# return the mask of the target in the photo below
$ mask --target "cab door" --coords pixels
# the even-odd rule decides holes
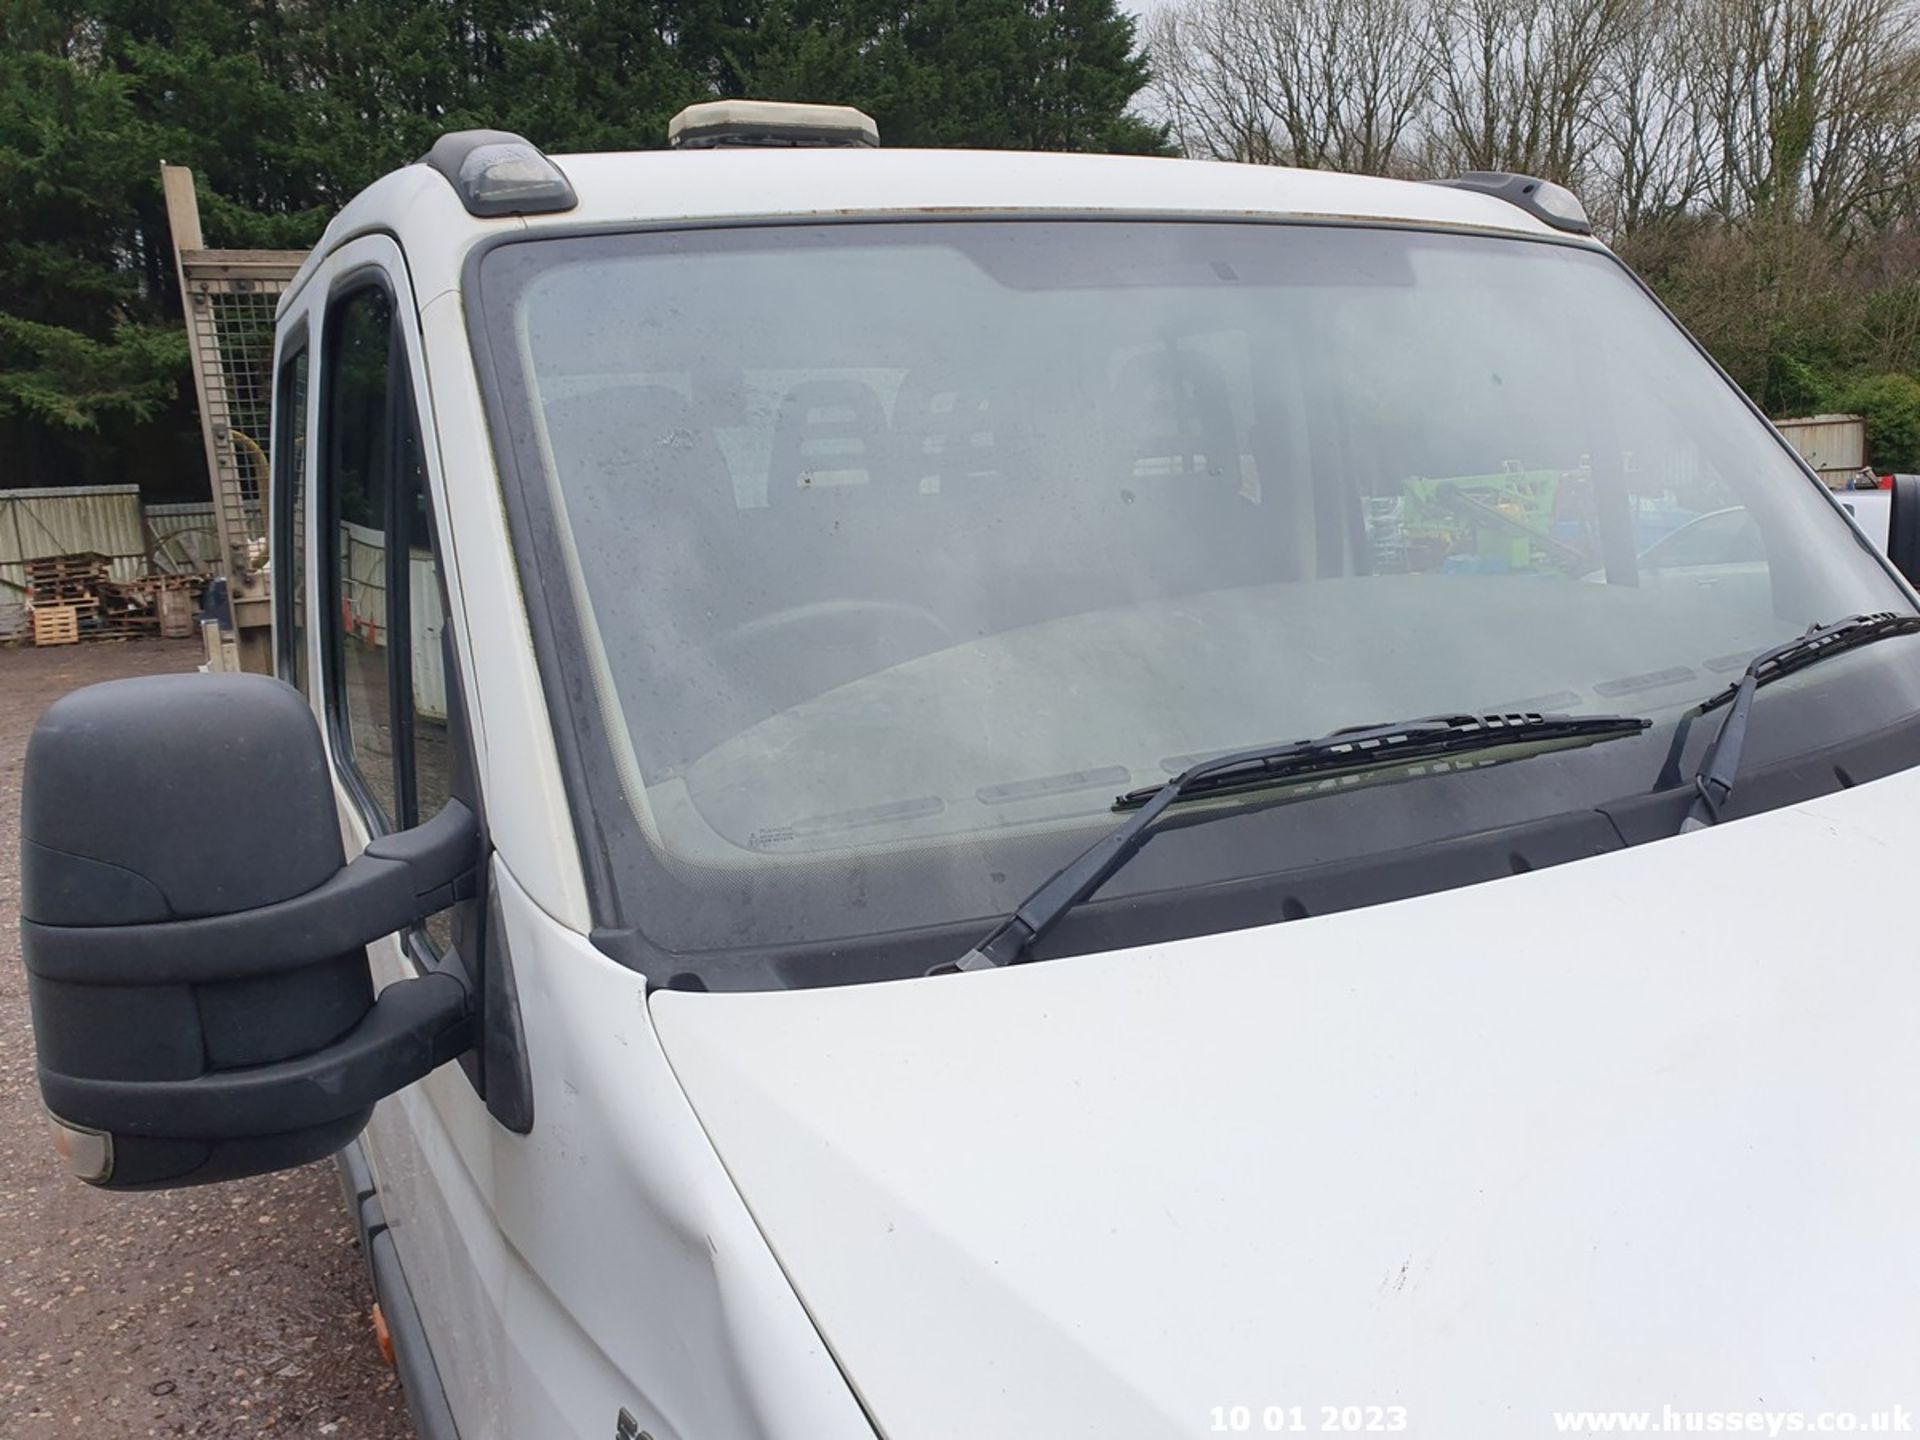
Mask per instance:
[[[276,554],[285,558],[276,586],[276,652],[280,673],[306,691],[326,735],[342,832],[349,859],[376,837],[428,821],[454,795],[483,817],[459,642],[450,627],[441,484],[417,314],[402,252],[389,237],[359,239],[335,252],[301,293],[301,309],[282,317],[279,379],[287,470],[276,478]],[[410,1376],[408,1399],[416,1414],[462,1412],[462,1432],[482,1435],[499,1398],[488,1394],[501,1328],[482,1262],[500,1248],[493,1213],[469,1162],[499,1127],[482,1096],[479,1063],[468,1057],[379,1104],[362,1142],[407,1293],[419,1314],[434,1362],[424,1384]],[[434,964],[461,963],[479,983],[487,897],[480,892],[414,928],[368,946],[376,987],[409,977]],[[458,1375],[461,1393],[451,1396],[439,1377]]]

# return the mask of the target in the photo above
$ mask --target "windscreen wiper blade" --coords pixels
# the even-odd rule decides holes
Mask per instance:
[[[1681,834],[1716,824],[1735,786],[1747,732],[1748,719],[1757,689],[1827,658],[1893,636],[1920,633],[1920,615],[1889,612],[1858,613],[1827,624],[1814,624],[1804,635],[1758,654],[1748,663],[1740,679],[1700,703],[1694,714],[1702,715],[1725,704],[1729,709],[1704,754],[1692,780],[1696,794],[1682,823]]]
[[[1466,714],[1437,716],[1389,725],[1345,728],[1318,739],[1212,757],[1164,785],[1135,789],[1116,798],[1116,810],[1136,809],[1152,802],[1172,785],[1181,786],[1177,799],[1258,788],[1280,781],[1374,769],[1403,760],[1430,759],[1536,742],[1597,738],[1637,733],[1653,722],[1635,716],[1542,714],[1531,712],[1481,715]]]
[[[1516,713],[1488,715],[1445,715],[1380,726],[1347,728],[1319,738],[1227,753],[1201,761],[1159,786],[1131,791],[1116,798],[1114,809],[1134,812],[1029,895],[1008,918],[959,960],[934,967],[933,973],[993,968],[1021,962],[1031,947],[1071,909],[1093,893],[1141,849],[1157,821],[1179,799],[1213,795],[1488,750],[1555,742],[1589,743],[1641,733],[1653,722],[1635,716]]]

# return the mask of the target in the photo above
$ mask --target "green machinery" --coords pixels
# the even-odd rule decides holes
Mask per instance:
[[[1408,479],[1392,502],[1369,505],[1369,524],[1378,568],[1391,570],[1496,573],[1557,572],[1574,576],[1594,568],[1592,490],[1589,474],[1584,468],[1571,471],[1513,469],[1490,475]]]

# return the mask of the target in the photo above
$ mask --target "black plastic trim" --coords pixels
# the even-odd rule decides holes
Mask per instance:
[[[563,171],[534,144],[516,133],[489,129],[476,129],[443,133],[420,161],[445,178],[469,213],[483,219],[518,215],[560,213],[577,208],[577,195]],[[521,195],[491,198],[475,194],[461,184],[461,169],[467,159],[479,148],[496,145],[525,147],[552,170],[559,186],[543,197]]]
[[[362,1142],[357,1138],[335,1154],[335,1159],[343,1197],[358,1225],[362,1219],[362,1203],[373,1196],[376,1189]],[[365,1230],[362,1224],[361,1239],[365,1238]]]
[[[410,1417],[421,1440],[461,1440],[420,1311],[408,1282],[361,1142],[356,1139],[335,1155],[342,1190],[359,1235],[376,1300],[387,1323],[395,1361]]]
[[[1889,506],[1889,530],[1886,551],[1888,561],[1911,584],[1920,584],[1920,476],[1901,474],[1892,477]]]
[[[480,857],[480,838],[474,815],[459,801],[451,801],[439,814],[416,829],[379,836],[339,872],[314,889],[274,905],[187,920],[107,926],[63,926],[21,921],[33,972],[37,977],[83,984],[150,985],[173,981],[197,984],[281,972],[336,956],[406,927],[473,894]]]
[[[425,476],[424,447],[397,290],[393,291],[388,344],[385,404],[387,482],[384,556],[384,583],[389,735],[393,754],[395,826],[403,830],[418,823],[412,677],[411,570],[410,529],[404,509],[410,499],[407,454],[410,438],[421,475]],[[410,619],[406,626],[395,623],[402,614]]]
[[[303,314],[289,327],[279,343],[273,382],[273,413],[269,429],[272,460],[268,477],[270,554],[272,560],[292,559],[304,574],[304,556],[292,555],[293,507],[288,503],[294,488],[301,490],[301,505],[306,501],[306,485],[295,485],[293,446],[282,443],[281,426],[288,423],[286,407],[290,367],[304,356],[306,363],[306,383],[311,391],[315,385],[314,354],[308,320]],[[294,585],[292,573],[281,563],[274,566],[279,583],[272,585],[273,651],[277,674],[306,694],[310,677],[295,665],[292,650],[292,623],[296,590],[304,601],[304,585]],[[297,460],[316,454],[310,435]]]
[[[1540,203],[1537,192],[1544,185],[1553,184],[1571,196],[1572,190],[1541,178],[1513,172],[1495,171],[1469,171],[1458,176],[1432,182],[1443,186],[1491,195],[1513,205],[1553,228],[1573,235],[1590,236],[1594,231],[1582,204],[1582,217],[1577,219],[1557,214]]]
[[[518,1134],[530,1134],[534,1123],[534,1095],[513,963],[496,891],[490,893],[487,900],[479,999],[479,1033],[476,1047],[481,1077],[479,1088],[491,1116],[506,1129]]]
[[[339,621],[342,599],[338,556],[330,545],[321,552],[328,558],[321,568],[320,614],[330,620],[311,641],[320,647],[323,726],[328,749],[355,809],[372,835],[384,834],[401,824],[399,816],[388,817],[354,759],[351,724],[346,705],[346,676]],[[388,298],[391,325],[396,329],[401,297],[387,268],[372,260],[349,269],[329,283],[322,310],[320,371],[310,382],[319,385],[319,426],[307,443],[316,449],[315,486],[319,511],[328,535],[339,533],[339,496],[329,465],[333,438],[332,400],[338,351],[334,340],[338,314],[359,292],[376,289]],[[394,508],[391,482],[388,488],[388,525]],[[398,791],[399,754],[395,753],[395,786]]]
[[[1065,918],[1033,952],[1033,959],[1051,959],[1174,941],[1197,933],[1182,918],[1196,902],[1209,907],[1209,933],[1224,933],[1414,898],[1537,870],[1675,836],[1695,792],[1688,786],[1625,796],[1558,815],[1346,860],[1182,888],[1091,900]],[[815,986],[900,979],[962,954],[1001,916],[985,916],[907,931],[701,956],[704,968],[717,989]],[[1726,812],[1730,818],[1759,814],[1920,766],[1920,723],[1908,721],[1775,763],[1748,774]],[[608,927],[594,930],[590,939],[605,955],[668,988],[707,989],[708,981],[682,971],[684,959],[651,943],[634,927]]]
[[[435,974],[389,985],[353,1031],[322,1051],[271,1064],[209,1073],[189,1079],[123,1081],[69,1076],[40,1067],[40,1083],[48,1109],[65,1121],[119,1135],[167,1138],[187,1134],[200,1141],[246,1139],[307,1129],[358,1114],[467,1049],[473,1042],[467,985],[452,974]]]
[[[877,149],[879,141],[831,124],[795,125],[748,121],[708,124],[682,134],[671,143],[674,151],[697,152],[702,150],[741,148],[793,149]]]

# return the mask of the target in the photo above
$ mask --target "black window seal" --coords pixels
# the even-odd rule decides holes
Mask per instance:
[[[322,613],[334,619],[323,627],[326,638],[320,647],[328,746],[352,802],[373,839],[397,829],[400,816],[387,816],[360,770],[353,753],[351,721],[346,708],[344,657],[337,617],[342,613],[342,587],[337,542],[340,520],[339,499],[329,463],[326,473],[315,470],[325,487],[325,563]],[[330,462],[334,436],[332,401],[338,350],[334,342],[337,315],[360,294],[376,291],[386,296],[390,311],[389,366],[398,329],[399,296],[385,267],[370,262],[347,271],[328,287],[322,325],[323,373],[321,383],[322,457]],[[401,809],[401,758],[397,733],[394,737],[395,809]],[[392,705],[393,645],[389,632],[388,659],[390,723]],[[391,478],[386,503],[389,528],[394,507]],[[394,389],[390,379],[387,389],[389,417],[391,421]],[[386,599],[389,620],[392,612],[392,590]],[[392,544],[388,544],[388,572],[390,584]],[[392,428],[389,424],[389,456],[391,460]]]
[[[556,223],[488,235],[469,249],[461,266],[460,286],[470,357],[473,363],[545,703],[560,767],[597,946],[618,962],[640,970],[648,960],[678,960],[652,948],[624,898],[613,852],[644,844],[637,820],[596,805],[590,773],[616,773],[598,705],[572,701],[560,649],[581,635],[581,619],[570,586],[538,583],[555,550],[557,523],[543,494],[545,476],[526,472],[512,443],[504,381],[489,338],[490,319],[480,273],[488,257],[503,247],[553,240],[765,229],[983,223],[1216,224],[1369,231],[1470,238],[1573,250],[1608,260],[1642,293],[1766,432],[1789,463],[1846,520],[1838,500],[1753,401],[1641,277],[1607,245],[1592,236],[1521,231],[1384,217],[1266,215],[1232,211],[1068,210],[1023,208],[934,214],[906,211],[853,215],[824,212],[671,220]],[[1848,521],[1856,542],[1904,587],[1891,563]]]
[[[386,461],[388,469],[385,526],[386,617],[389,723],[394,754],[396,826],[404,830],[419,823],[413,741],[411,560],[410,525],[405,508],[412,500],[407,453],[410,441],[424,477],[424,457],[405,339],[395,301],[389,332],[386,408]]]
[[[292,560],[304,578],[305,555],[293,556],[293,508],[289,503],[294,486],[292,446],[286,443],[291,437],[291,420],[286,410],[287,393],[294,364],[305,358],[308,390],[315,387],[309,321],[303,314],[289,329],[279,348],[274,383],[275,418],[269,433],[272,460],[269,480],[270,528],[270,560],[276,561],[272,608],[275,668],[277,675],[307,694],[309,676],[293,675],[292,630],[296,584],[285,562]],[[311,435],[307,435],[306,455],[314,455]],[[301,505],[305,503],[310,486],[301,487]]]
[[[329,748],[355,810],[373,838],[407,828],[407,817],[417,811],[417,781],[412,744],[411,626],[395,623],[397,608],[410,606],[410,555],[403,506],[405,446],[411,435],[423,479],[427,478],[425,440],[402,321],[400,294],[386,267],[372,262],[342,274],[327,290],[322,329],[323,373],[321,452],[332,444],[333,317],[358,297],[372,291],[385,295],[389,303],[388,382],[385,391],[388,483],[384,509],[388,703],[393,752],[395,815],[386,816],[354,759],[351,724],[345,708],[344,661],[338,624],[327,624],[321,650]],[[322,601],[325,615],[341,613],[341,578],[334,538],[339,524],[338,496],[329,474],[325,488],[327,555]],[[442,961],[419,925],[402,932],[402,952],[417,973],[425,973]],[[438,530],[430,484],[426,488],[431,543],[437,544]],[[449,615],[445,578],[435,566],[444,611]],[[471,972],[479,961],[463,958]]]
[[[446,693],[449,758],[449,797],[461,800],[478,817],[483,839],[483,853],[491,853],[484,800],[480,792],[464,681],[459,672],[460,649],[453,625],[454,613],[447,585],[440,527],[421,440],[421,476],[425,502],[429,552],[434,558],[435,585],[443,619],[441,646]],[[421,922],[402,932],[403,948],[417,972],[425,973],[443,960]],[[407,768],[417,811],[417,774],[413,759],[413,711],[411,683],[411,632],[409,626],[407,688],[408,737]],[[474,984],[481,983],[482,956],[460,956]],[[479,906],[477,913],[484,916],[490,887],[483,874],[476,899],[461,904]],[[480,924],[473,928],[484,945],[484,932]],[[433,817],[420,815],[417,824]]]

